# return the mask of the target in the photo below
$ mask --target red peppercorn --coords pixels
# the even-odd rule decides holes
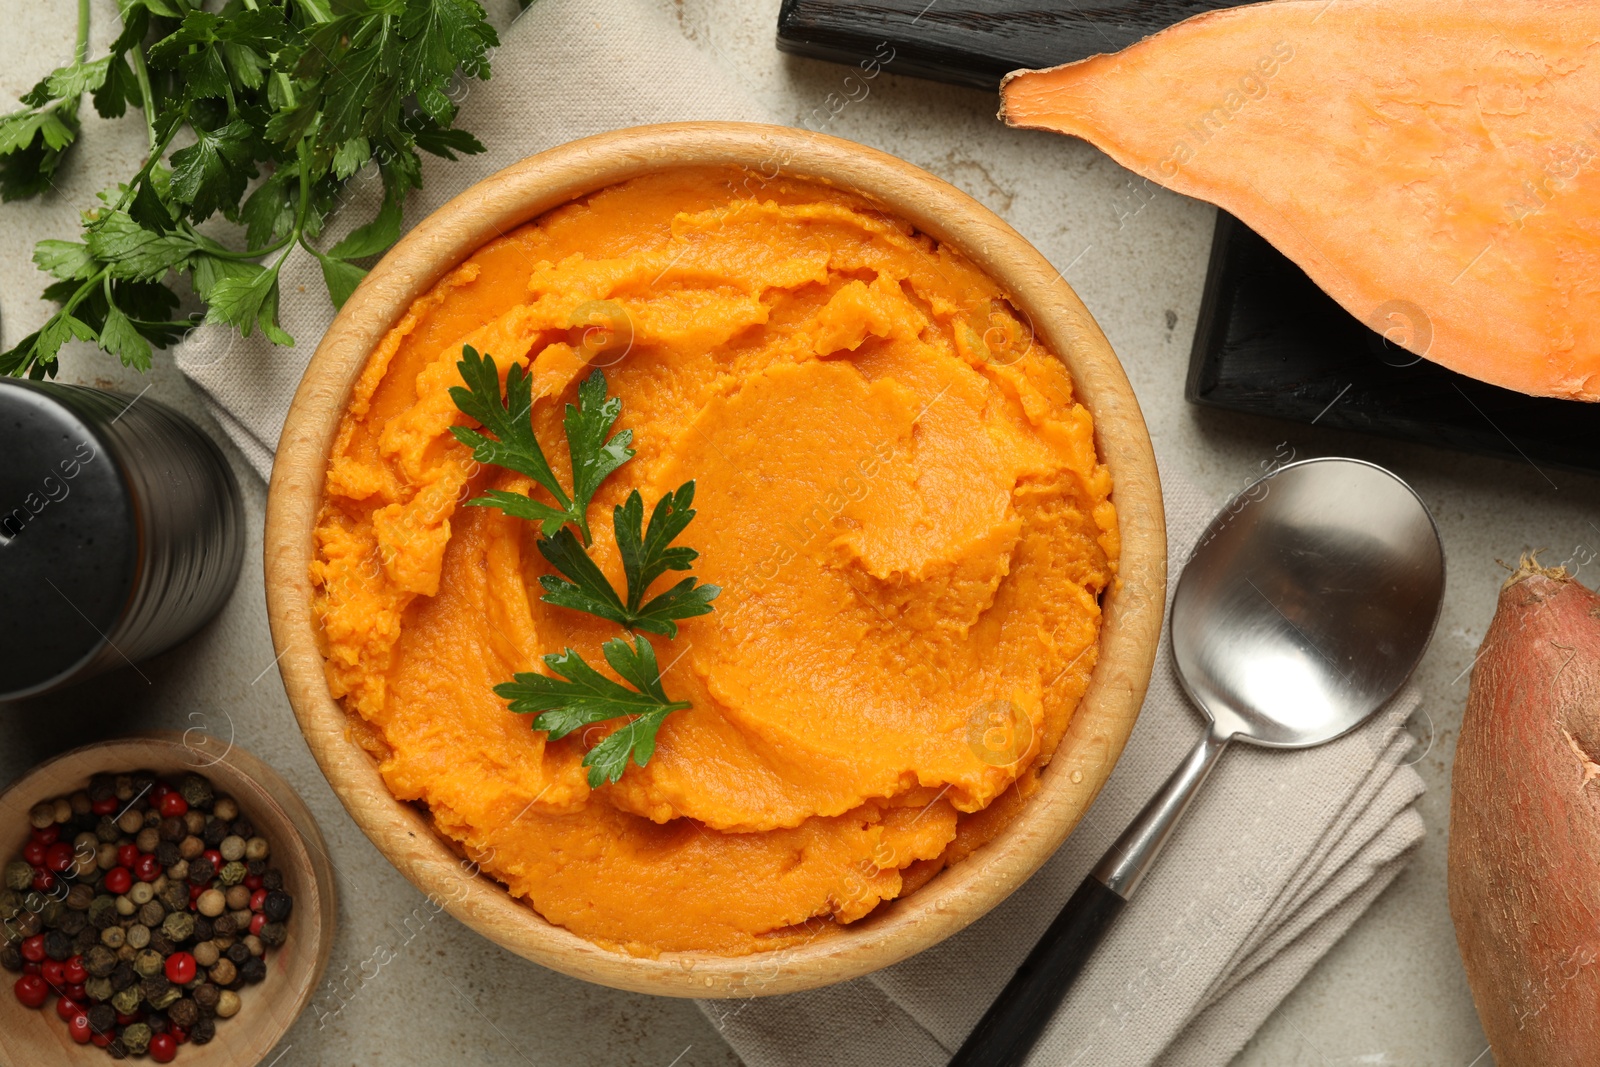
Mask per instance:
[[[57,881],[56,875],[43,867],[35,867],[32,885],[35,891],[42,893],[50,893],[54,888]]]
[[[104,877],[103,884],[106,891],[114,895],[121,895],[126,893],[130,890],[132,883],[132,874],[126,866],[117,866],[108,871]]]
[[[181,817],[188,812],[188,804],[180,793],[172,792],[160,798],[159,807],[160,814],[166,818],[172,818]]]
[[[116,1015],[116,1021],[118,1026],[128,1026],[143,1021],[145,1015],[141,1010],[130,1014],[126,1014],[119,1012]]]
[[[177,1044],[180,1046],[187,1043],[189,1039],[188,1031],[181,1027],[172,1024],[168,1031],[172,1036]]]
[[[23,860],[33,867],[42,867],[46,861],[48,845],[40,840],[30,840],[24,848],[23,853]]]
[[[111,815],[118,810],[118,802],[115,796],[92,802],[91,807],[92,812],[96,815],[101,816]]]
[[[260,889],[251,894],[249,901],[249,907],[252,912],[260,913],[263,909],[268,892],[264,889]]]
[[[60,837],[60,827],[57,823],[41,828],[31,829],[30,840],[48,846],[57,842]]]
[[[85,1010],[69,998],[63,997],[56,1003],[56,1012],[63,1021],[70,1021],[74,1015],[81,1013]]]
[[[253,893],[263,888],[263,880],[261,876],[253,875],[248,875],[244,881],[245,886]]]
[[[266,922],[266,915],[258,913],[252,916],[249,926],[249,930],[252,935],[259,935]]]
[[[69,1033],[75,1043],[86,1044],[91,1040],[92,1031],[87,1014],[81,1011],[68,1020],[68,1027]]]
[[[99,1033],[97,1032],[92,1034],[91,1041],[96,1047],[105,1048],[110,1045],[114,1035],[110,1033]]]
[[[81,1005],[87,1003],[88,1000],[85,983],[67,984],[63,990],[63,995],[76,1002]]]
[[[158,802],[166,796],[173,792],[172,787],[168,784],[164,782],[157,782],[152,789],[151,795],[153,801]]]
[[[81,955],[74,955],[67,960],[64,965],[64,976],[67,982],[73,984],[82,984],[87,981],[88,975]]]
[[[75,853],[72,845],[64,842],[58,842],[49,846],[46,853],[45,868],[57,873],[63,873],[73,866],[75,861]]]
[[[65,963],[46,959],[41,962],[41,975],[53,989],[59,989],[67,984],[65,973]]]
[[[215,871],[220,871],[226,862],[219,851],[214,849],[207,849],[202,854],[206,859],[210,860]]]
[[[147,853],[140,856],[132,868],[133,875],[141,882],[154,882],[161,876],[163,868],[155,856]]]
[[[31,975],[26,975],[18,979],[14,986],[14,991],[17,998],[24,1006],[35,1009],[41,1008],[48,1000],[50,993],[49,987],[42,977]]]
[[[169,1031],[152,1035],[148,1047],[148,1052],[153,1061],[159,1063],[170,1063],[175,1059],[177,1051],[177,1043]]]
[[[42,972],[40,963],[30,961],[23,964],[23,973],[27,975],[37,976],[41,976]]]
[[[117,847],[117,859],[118,865],[132,869],[141,854],[136,844],[128,843]]]
[[[197,966],[194,956],[187,952],[175,952],[165,961],[165,972],[169,981],[175,985],[184,985],[193,980],[196,974]]]
[[[37,934],[23,940],[20,948],[20,952],[25,961],[41,963],[46,959],[46,954],[44,942],[45,938],[43,934]]]

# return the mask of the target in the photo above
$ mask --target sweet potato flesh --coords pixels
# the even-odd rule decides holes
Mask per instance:
[[[1137,173],[1172,190],[1211,202],[1236,215],[1285,253],[1349,311],[1397,344],[1474,378],[1530,394],[1600,400],[1600,5],[1588,0],[1281,0],[1197,16],[1120,52],[1042,71],[1017,72],[1003,86],[1002,118],[1016,126],[1048,129],[1085,138]]]

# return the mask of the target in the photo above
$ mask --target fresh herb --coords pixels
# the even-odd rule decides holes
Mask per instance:
[[[489,51],[498,41],[475,0],[231,0],[211,12],[194,0],[118,0],[123,28],[105,56],[88,58],[89,2],[80,0],[74,61],[53,71],[22,98],[23,108],[0,118],[0,196],[9,201],[46,192],[80,132],[78,113],[86,92],[102,117],[120,118],[131,104],[145,115],[148,152],[140,169],[83,215],[82,241],[40,241],[34,262],[57,280],[44,294],[61,306],[43,327],[0,356],[0,373],[41,378],[56,374],[60,347],[70,339],[93,341],[131,367],[148,369],[152,347],[167,347],[198,321],[229,324],[246,336],[258,329],[275,344],[294,344],[278,324],[279,278],[284,262],[299,248],[318,259],[332,303],[342,305],[366,271],[356,262],[380,253],[400,237],[402,197],[421,183],[420,151],[452,159],[484,149],[470,133],[453,127],[457,107],[446,92],[456,74],[487,79]],[[353,178],[374,161],[385,195],[377,216],[325,251],[313,245]],[[205,311],[179,317],[180,294],[172,285],[184,275]],[[201,234],[195,227],[218,213],[243,241]],[[168,153],[186,129],[194,143]]]
[[[613,512],[613,530],[624,569],[628,595],[621,596],[586,550],[592,544],[586,509],[604,479],[633,457],[631,430],[610,433],[621,412],[621,398],[608,397],[605,377],[598,368],[579,386],[577,406],[566,405],[563,423],[572,465],[573,489],[567,492],[554,472],[532,429],[532,376],[516,364],[507,370],[503,397],[494,358],[465,345],[457,366],[465,385],[449,389],[458,410],[477,421],[483,430],[451,426],[455,440],[472,449],[474,460],[522,473],[550,494],[555,507],[521,493],[493,490],[468,502],[539,524],[538,551],[561,574],[540,576],[544,602],[597,616],[633,630],[677,636],[676,620],[708,614],[721,589],[688,577],[646,602],[647,589],[667,571],[687,571],[698,556],[696,549],[671,545],[693,518],[694,481],[689,481],[657,502],[646,529],[643,498],[636,489]],[[635,632],[632,646],[618,637],[601,646],[607,663],[633,690],[604,677],[571,649],[542,657],[552,674],[520,673],[494,688],[515,713],[539,713],[532,726],[557,740],[582,727],[622,716],[630,719],[585,755],[591,789],[620,778],[630,757],[642,767],[653,754],[657,730],[668,715],[693,705],[668,699],[662,686],[654,649],[647,639]]]
[[[623,638],[610,639],[601,646],[605,659],[618,676],[633,686],[632,690],[600,674],[572,649],[542,657],[551,674],[515,673],[515,681],[496,685],[495,693],[510,702],[513,713],[539,713],[531,726],[557,740],[588,725],[623,717],[630,719],[588,752],[583,761],[591,788],[620,780],[630,756],[642,768],[653,755],[657,731],[668,714],[691,707],[688,701],[670,701],[663,689],[654,649],[646,638],[636,635],[632,646]]]
[[[613,525],[628,587],[626,603],[567,530],[559,531],[554,538],[538,542],[539,551],[567,580],[551,575],[541,576],[546,602],[587,612],[631,628],[676,637],[676,620],[707,614],[713,610],[711,602],[721,591],[716,585],[698,585],[695,577],[688,577],[645,603],[643,597],[653,582],[668,570],[687,571],[699,553],[688,547],[667,547],[697,514],[691,507],[695,487],[692,480],[660,499],[653,511],[647,533],[643,531],[643,499],[636,489],[613,512]]]
[[[531,422],[531,375],[515,364],[507,371],[505,397],[502,401],[497,367],[491,355],[480,356],[471,346],[463,346],[463,359],[456,364],[467,387],[452,387],[449,392],[457,407],[495,435],[493,440],[477,430],[456,426],[450,430],[458,441],[472,449],[476,461],[523,473],[547,491],[559,506],[554,507],[522,494],[496,490],[467,502],[471,505],[498,507],[508,515],[540,523],[545,538],[551,538],[569,522],[581,532],[584,547],[592,543],[586,515],[589,504],[602,481],[633,456],[630,429],[606,438],[621,411],[621,398],[607,398],[604,374],[597,369],[579,388],[579,406],[566,405],[564,423],[572,463],[574,490],[569,496],[557,479],[534,434]]]

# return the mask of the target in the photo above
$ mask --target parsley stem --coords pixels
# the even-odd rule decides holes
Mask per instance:
[[[75,52],[76,63],[81,65],[87,62],[90,12],[90,0],[79,0],[78,6],[76,42]]]
[[[157,142],[157,134],[155,122],[156,108],[151,80],[142,49],[137,47],[129,50],[127,54],[139,89],[147,128],[147,142],[150,153],[154,155]]]

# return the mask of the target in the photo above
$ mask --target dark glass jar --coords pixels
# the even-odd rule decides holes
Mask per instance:
[[[187,418],[154,400],[70,385],[0,379],[0,701],[38,695],[156,655],[189,637],[224,605],[236,582],[244,551],[244,518],[237,482],[216,444]]]

